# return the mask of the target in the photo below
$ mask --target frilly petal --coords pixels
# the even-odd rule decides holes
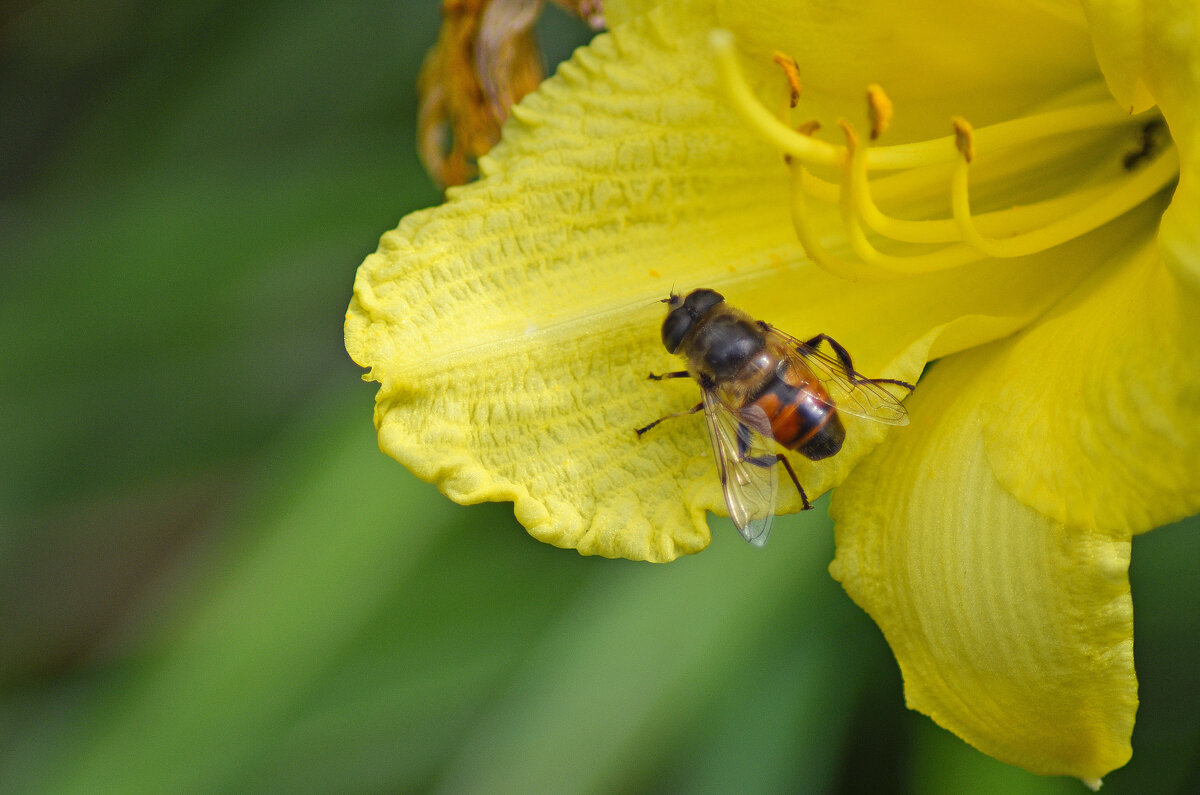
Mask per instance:
[[[993,477],[983,445],[980,402],[997,388],[1007,343],[996,343],[936,363],[909,401],[913,424],[893,434],[836,491],[831,509],[837,524],[837,555],[830,572],[881,627],[900,665],[908,704],[989,755],[1041,774],[1072,775],[1092,784],[1127,761],[1137,700],[1132,638],[1132,607],[1127,576],[1131,542],[1127,536],[1054,523],[1009,495]]]
[[[796,248],[787,218],[785,172],[774,153],[755,141],[722,106],[704,71],[706,26],[682,10],[704,5],[683,3],[669,19],[650,13],[584,49],[514,111],[502,143],[479,163],[485,179],[451,194],[446,205],[407,217],[360,269],[346,323],[347,350],[381,384],[375,413],[382,448],[457,501],[514,500],[517,517],[538,539],[591,554],[666,561],[709,543],[703,510],[714,505],[712,470],[701,425],[679,424],[640,443],[632,429],[696,401],[695,387],[647,382],[646,373],[674,368],[658,340],[662,298],[674,284],[695,284],[775,265]]]

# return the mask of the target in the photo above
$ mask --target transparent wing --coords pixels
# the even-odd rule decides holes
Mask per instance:
[[[910,422],[906,410],[897,395],[905,396],[912,390],[910,386],[884,379],[870,379],[844,365],[838,358],[829,355],[769,325],[768,338],[779,356],[789,362],[792,367],[811,371],[826,389],[834,406],[841,412],[890,425],[906,425]]]
[[[764,411],[753,406],[739,412],[732,411],[708,389],[702,389],[704,407],[723,491],[729,514],[742,536],[753,545],[761,547],[766,543],[773,523],[777,489],[777,477],[774,466],[777,461],[769,421]]]

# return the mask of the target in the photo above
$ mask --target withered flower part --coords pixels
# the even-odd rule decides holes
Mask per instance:
[[[545,4],[540,0],[443,0],[443,22],[436,45],[428,52],[419,75],[418,153],[429,175],[440,188],[463,184],[477,176],[476,161],[498,142],[502,125],[512,105],[538,86],[545,72],[533,29]],[[600,0],[556,0],[556,4],[585,20],[594,30],[604,26]]]

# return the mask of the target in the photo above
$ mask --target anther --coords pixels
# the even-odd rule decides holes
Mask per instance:
[[[860,143],[857,133],[848,122],[841,120],[840,124],[845,134],[848,157],[843,169],[839,203],[847,241],[855,254],[863,263],[894,275],[927,273],[959,266],[981,258],[981,254],[967,246],[955,243],[924,254],[900,256],[886,254],[876,249],[868,239],[862,227],[863,210],[871,207],[867,169],[868,145]]]
[[[780,149],[789,168],[792,218],[798,239],[810,258],[831,274],[853,280],[885,280],[954,268],[987,257],[1015,257],[1036,253],[1079,237],[1140,204],[1178,178],[1179,156],[1160,119],[1146,115],[1130,119],[1108,100],[1087,101],[1100,90],[1075,91],[1062,99],[1068,106],[996,123],[976,130],[963,118],[953,118],[953,133],[930,140],[880,147],[871,144],[887,131],[893,112],[892,104],[880,85],[867,87],[868,137],[861,137],[847,121],[839,121],[845,140],[841,147],[812,137],[819,125],[813,120],[793,129],[786,110],[779,116],[768,113],[745,80],[736,56],[732,34],[716,30],[709,36],[719,83],[732,105],[753,130]],[[1001,180],[1014,170],[1003,155],[1051,137],[1136,124],[1142,126],[1138,149],[1123,154],[1121,177],[1050,198],[973,215],[970,204],[970,185],[976,146],[988,152],[994,167],[982,177]],[[885,215],[874,201],[897,202],[911,196],[924,201],[950,178],[951,217],[912,219]],[[847,247],[853,254],[843,259],[837,248],[829,249],[822,234],[829,224],[809,216],[808,199],[839,207]],[[783,69],[794,103],[801,89],[795,60],[777,53],[774,61]],[[832,168],[840,178],[831,182],[809,173],[812,166]],[[876,248],[867,230],[883,239],[884,247]],[[904,244],[906,248],[893,249],[888,241]],[[922,210],[906,207],[905,214]]]
[[[802,88],[798,65],[794,58],[777,50],[773,55],[773,61],[782,68],[790,90],[790,107],[795,108],[798,103]]]
[[[709,41],[719,85],[731,105],[749,127],[780,149],[807,163],[834,166],[840,165],[844,153],[840,149],[820,140],[799,134],[767,110],[748,85],[738,62],[733,35],[729,31],[717,29],[710,32]]]
[[[812,119],[801,124],[796,127],[797,132],[802,135],[811,137],[821,126],[820,122],[816,119]]]
[[[885,132],[889,125],[893,114],[893,105],[881,86],[872,83],[867,89],[868,115],[871,125],[870,140],[876,140]]]
[[[952,121],[955,132],[955,144],[957,149],[963,156],[967,163],[972,163],[974,156],[974,131],[972,125],[967,121],[961,117],[954,117]]]
[[[839,119],[838,123],[845,135],[847,150],[852,156],[857,147],[858,141],[858,135],[851,125],[844,119]]]

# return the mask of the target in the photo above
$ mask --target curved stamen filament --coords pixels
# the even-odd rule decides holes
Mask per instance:
[[[929,221],[914,221],[896,218],[886,215],[880,211],[871,196],[871,187],[866,166],[867,154],[865,148],[852,154],[848,177],[848,190],[843,191],[843,198],[848,197],[854,212],[874,231],[886,237],[902,242],[923,244],[952,243],[961,239],[957,226],[952,224],[939,225]]]
[[[877,270],[856,262],[843,259],[829,252],[822,244],[812,228],[808,211],[804,183],[810,176],[801,161],[789,158],[787,162],[791,179],[791,212],[793,224],[797,237],[808,256],[824,270],[832,275],[852,281],[877,281],[901,278],[904,274],[880,274]]]
[[[970,158],[963,154],[954,173],[951,192],[953,217],[964,241],[989,257],[1015,257],[1028,255],[1059,245],[1089,232],[1129,211],[1160,191],[1178,176],[1179,162],[1177,150],[1172,145],[1152,162],[1132,175],[1119,181],[1116,186],[1106,186],[1089,204],[1034,230],[1004,238],[987,238],[980,233],[971,215],[969,196],[969,180]],[[965,138],[971,138],[968,126]]]
[[[710,44],[715,60],[719,80],[724,91],[745,121],[763,137],[782,151],[810,165],[818,164],[832,166],[839,165],[844,156],[842,148],[798,134],[764,108],[747,83],[738,63],[732,34],[722,30],[715,30],[710,33]]]
[[[915,143],[878,147],[861,140],[849,124],[841,122],[847,141],[843,147],[814,139],[815,121],[792,130],[787,109],[778,118],[768,112],[748,85],[738,62],[731,33],[715,30],[709,35],[718,79],[729,100],[752,129],[787,155],[792,195],[792,220],[800,242],[810,257],[829,273],[852,280],[889,280],[950,269],[988,257],[1020,257],[1058,246],[1097,228],[1141,204],[1179,177],[1179,155],[1170,141],[1152,162],[1145,162],[1156,147],[1150,146],[1150,125],[1163,123],[1153,111],[1133,118],[1110,100],[1089,101],[1100,94],[1093,85],[1072,91],[1057,102],[1070,105],[973,130],[966,121],[955,119],[955,134]],[[1080,138],[1051,139],[1069,134],[1120,129],[1135,124],[1143,126],[1143,149],[1123,159],[1124,171],[1103,184],[1073,190],[1062,195],[972,216],[969,197],[970,169],[976,148],[989,154],[988,179],[1004,183],[1078,150]],[[813,229],[807,198],[838,205],[847,243],[858,261],[829,252]],[[911,220],[889,216],[879,209],[875,198],[927,202],[950,185],[951,218]],[[893,106],[881,87],[872,84],[866,91],[872,141],[886,132]],[[916,254],[890,254],[875,247],[863,227],[902,244],[927,246]],[[777,53],[775,60],[784,70],[792,103],[799,95],[800,77],[795,60]],[[831,183],[810,173],[809,166],[837,170],[840,180]],[[871,170],[894,172],[871,180]],[[1082,140],[1094,143],[1105,139],[1094,136]]]
[[[729,31],[717,29],[710,32],[709,41],[721,87],[737,111],[752,128],[782,151],[810,165],[840,166],[846,155],[843,148],[798,134],[765,109],[748,84],[738,61],[733,36]],[[976,139],[982,147],[1014,146],[1057,135],[1138,122],[1110,101],[1102,101],[1044,112],[995,124],[976,131]],[[955,136],[949,135],[927,141],[875,148],[870,151],[868,166],[875,170],[902,169],[956,161]]]
[[[1112,102],[1096,102],[1032,115],[997,123],[975,131],[975,139],[979,148],[998,149],[1004,147],[1013,147],[1064,134],[1124,125],[1133,126],[1140,123],[1139,117],[1131,117]],[[876,148],[868,162],[872,169],[900,169],[926,165],[938,162],[951,162],[958,157],[955,135],[950,135],[928,141]]]
[[[860,222],[858,194],[867,185],[866,168],[868,147],[860,145],[856,133],[844,120],[841,124],[846,136],[850,159],[843,171],[840,207],[847,238],[856,255],[866,263],[897,274],[911,275],[934,272],[960,266],[984,258],[984,254],[968,246],[955,243],[927,254],[911,256],[893,256],[879,252],[867,239]]]
[[[864,169],[856,172],[853,188],[856,208],[866,226],[874,232],[899,242],[923,244],[951,243],[965,240],[960,225],[954,218],[919,220],[900,219],[883,213],[872,198],[877,193],[893,199],[937,183],[948,183],[954,176],[949,168],[938,167],[934,169],[898,173],[874,181],[868,180]],[[1081,210],[1118,190],[1125,178],[1119,178],[1096,186],[1048,199],[971,216],[981,229],[1011,235],[1023,233]],[[820,179],[805,170],[801,187],[808,196],[828,204],[841,204],[841,185]]]

